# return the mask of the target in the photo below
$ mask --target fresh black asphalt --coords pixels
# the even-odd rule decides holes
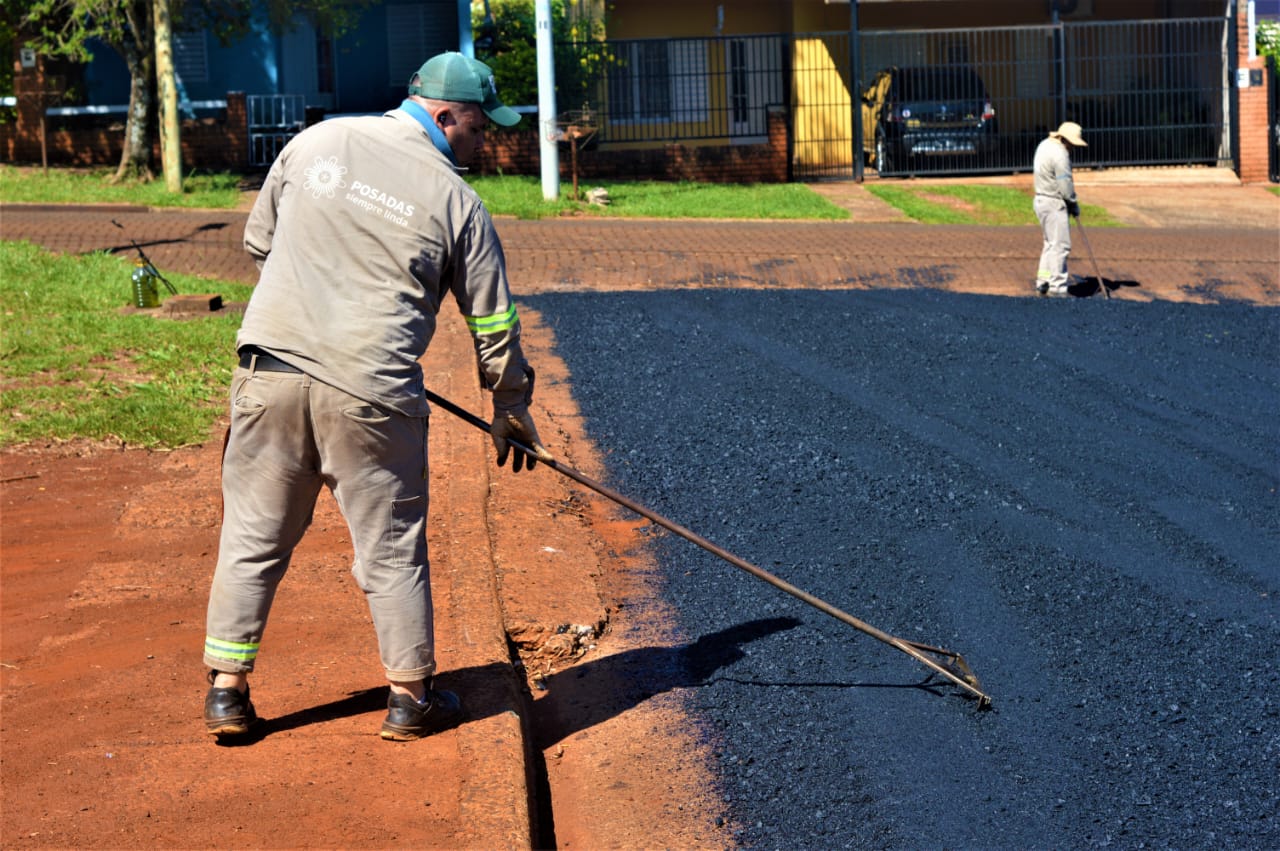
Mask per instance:
[[[1280,840],[1280,309],[1242,305],[991,297],[930,291],[722,290],[544,295],[524,299],[554,331],[591,439],[605,454],[609,485],[734,553],[888,633],[962,652],[995,702],[986,712],[908,657],[664,531],[653,534],[666,597],[677,610],[683,650],[637,672],[639,693],[661,693],[673,682],[713,749],[730,822],[744,847],[779,849],[874,848],[1278,848]]]
[[[731,825],[743,845],[758,848],[1280,848],[1280,643],[1277,632],[1280,586],[1280,312],[1230,302],[1231,282],[1257,280],[1275,298],[1275,232],[1149,229],[1093,234],[1106,273],[1157,290],[1209,297],[1211,305],[1120,299],[1056,300],[954,294],[927,289],[841,290],[838,282],[929,283],[922,271],[943,257],[957,281],[997,279],[1025,289],[1026,237],[1002,229],[637,223],[552,222],[503,224],[521,293],[554,329],[593,443],[605,451],[611,485],[883,631],[964,652],[996,705],[983,714],[911,659],[680,540],[654,532],[667,597],[681,616],[675,648],[622,654],[630,692],[619,700],[684,700],[714,749]],[[252,282],[255,272],[240,245],[244,214],[61,208],[48,212],[4,206],[4,235],[72,253],[119,245],[118,216],[162,268]],[[780,288],[825,284],[825,290],[688,289],[737,281]],[[638,287],[627,293],[570,292],[596,283]]]

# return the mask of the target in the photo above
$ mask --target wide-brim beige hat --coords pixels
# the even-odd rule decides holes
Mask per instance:
[[[1082,129],[1080,125],[1074,122],[1064,122],[1058,129],[1049,135],[1064,139],[1074,146],[1083,147],[1088,146],[1082,137]]]

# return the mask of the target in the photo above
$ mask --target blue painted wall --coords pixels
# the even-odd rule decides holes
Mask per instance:
[[[366,8],[355,28],[337,41],[334,51],[337,110],[344,112],[379,112],[397,105],[404,96],[408,78],[417,66],[396,74],[388,68],[387,7],[395,5],[421,6],[434,23],[423,46],[422,61],[440,50],[457,50],[460,42],[459,23],[467,6],[466,0],[391,0]],[[182,80],[187,100],[223,100],[229,90],[255,94],[291,93],[290,69],[282,66],[282,38],[269,32],[264,22],[252,35],[225,46],[209,36],[206,43],[209,77],[208,81]],[[129,95],[129,79],[124,60],[108,46],[99,43],[92,50],[93,57],[86,69],[85,84],[90,105],[127,104]],[[300,73],[293,74],[295,87]]]

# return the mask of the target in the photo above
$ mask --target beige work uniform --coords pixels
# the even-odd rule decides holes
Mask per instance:
[[[1065,145],[1055,137],[1048,137],[1037,146],[1033,162],[1033,182],[1035,195],[1033,207],[1042,228],[1043,243],[1036,279],[1037,285],[1047,284],[1050,290],[1061,291],[1068,287],[1069,281],[1067,262],[1071,248],[1070,225],[1067,204],[1077,202],[1069,153]]]
[[[487,210],[412,116],[398,109],[382,115],[333,119],[307,129],[288,144],[272,167],[246,225],[243,244],[262,269],[236,342],[243,355],[231,384],[231,425],[223,463],[224,522],[208,608],[204,662],[218,671],[252,671],[274,595],[310,519],[321,486],[331,488],[350,528],[354,551],[353,573],[367,598],[388,680],[429,680],[435,666],[425,529],[428,501],[427,404],[419,359],[427,349],[443,299],[452,296],[472,331],[482,376],[493,392],[495,409],[524,414],[533,382],[520,346],[520,326],[510,294],[502,248]],[[257,347],[282,363],[250,355],[244,347]]]

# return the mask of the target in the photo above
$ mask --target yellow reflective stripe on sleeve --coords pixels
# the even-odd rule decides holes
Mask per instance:
[[[206,635],[205,653],[213,657],[236,661],[250,661],[255,660],[259,650],[259,643],[240,643],[224,641]]]
[[[518,322],[516,307],[513,303],[505,312],[488,316],[469,316],[465,317],[467,325],[471,332],[479,334],[496,333],[508,330],[514,327]]]

